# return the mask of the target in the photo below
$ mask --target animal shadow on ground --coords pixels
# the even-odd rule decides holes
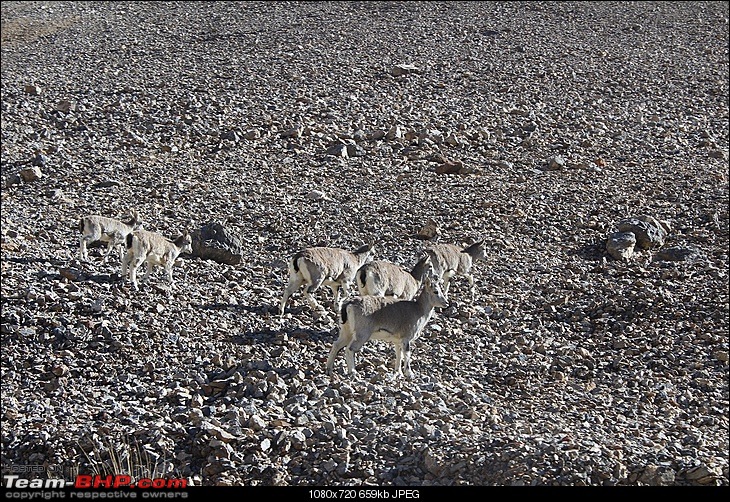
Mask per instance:
[[[254,306],[238,304],[224,303],[217,302],[217,303],[200,304],[196,306],[203,310],[208,310],[229,311],[239,313],[247,312],[261,315],[265,315],[271,312],[271,307],[265,305],[261,306]]]
[[[291,329],[259,329],[254,331],[239,333],[233,337],[236,343],[249,345],[260,343],[280,343],[284,334],[293,338],[302,339],[315,343],[319,342],[328,343],[332,343],[337,336],[337,328],[321,330],[300,327],[296,327]],[[246,312],[256,314],[267,318],[278,313],[278,306],[272,306],[266,305],[254,306],[237,304],[219,303],[208,303],[197,307],[204,310],[232,311],[230,312],[241,313]]]
[[[59,280],[65,278],[73,282],[85,282],[89,281],[99,283],[105,283],[112,284],[118,282],[121,278],[118,273],[104,274],[98,274],[88,273],[69,265],[69,261],[52,258],[28,257],[19,258],[17,257],[9,257],[7,261],[26,265],[33,264],[49,264],[58,268],[58,274],[48,270],[42,270],[38,272],[38,278],[41,279],[49,277],[55,280]]]
[[[335,329],[322,331],[304,328],[298,328],[289,331],[271,330],[259,330],[247,332],[241,332],[233,336],[235,343],[246,345],[251,345],[260,343],[271,344],[280,344],[284,334],[292,338],[306,341],[307,344],[316,344],[321,343],[330,345],[336,339],[337,333]]]
[[[606,255],[605,250],[605,239],[580,244],[577,248],[570,249],[568,253],[587,261],[599,261]]]

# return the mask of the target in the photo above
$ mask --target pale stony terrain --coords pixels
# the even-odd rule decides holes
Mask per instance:
[[[728,485],[728,2],[2,2],[2,468],[31,464],[72,473],[104,472],[120,459],[139,473],[186,477],[202,485]],[[393,379],[393,346],[373,341],[358,354],[358,377],[347,379],[343,354],[330,378],[323,367],[337,332],[334,314],[317,320],[301,295],[294,295],[281,320],[277,308],[287,280],[286,259],[302,247],[321,244],[352,249],[376,239],[376,257],[411,267],[429,242],[412,237],[431,221],[440,229],[433,241],[463,245],[485,238],[488,258],[475,264],[476,301],[470,304],[466,280],[454,282],[448,308],[438,310],[413,348],[413,380]],[[88,263],[78,260],[78,218],[88,212],[121,219],[136,207],[150,229],[169,236],[216,221],[242,239],[241,262],[232,266],[184,254],[175,269],[172,289],[158,272],[137,293],[121,278],[117,253],[103,264],[100,248],[91,249]],[[623,219],[644,214],[668,223],[667,242],[620,262],[606,253],[606,241]],[[326,287],[317,297],[328,306],[332,296]]]

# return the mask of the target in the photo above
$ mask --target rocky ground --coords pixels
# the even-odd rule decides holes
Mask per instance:
[[[208,485],[728,485],[728,2],[2,2],[2,466],[39,465],[56,474],[129,472],[184,477]],[[386,342],[370,342],[357,358],[359,375],[348,379],[342,354],[329,378],[323,366],[337,333],[334,314],[317,320],[301,295],[294,295],[281,320],[277,308],[287,280],[286,259],[301,248],[318,244],[353,249],[371,239],[378,241],[375,257],[411,267],[431,241],[468,244],[485,238],[488,258],[474,265],[476,297],[472,304],[463,278],[452,285],[449,307],[437,311],[414,348],[412,381],[392,378],[394,351]],[[105,264],[98,246],[80,262],[78,219],[89,212],[121,219],[136,207],[148,228],[168,236],[217,222],[240,239],[240,264],[226,264],[188,254],[178,259],[172,288],[158,272],[136,292],[122,278],[116,252]],[[656,239],[622,256],[608,253],[606,245],[624,220],[641,216],[661,226]],[[415,238],[429,224],[439,232],[430,240]],[[317,293],[326,305],[330,291]]]

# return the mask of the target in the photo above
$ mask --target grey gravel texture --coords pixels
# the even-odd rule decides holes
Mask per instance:
[[[728,2],[2,2],[2,466],[42,465],[69,474],[119,471],[112,463],[125,458],[132,472],[187,478],[201,485],[728,485]],[[432,241],[465,245],[484,238],[488,257],[474,265],[475,301],[464,278],[453,280],[447,308],[437,310],[413,348],[413,380],[392,378],[393,346],[373,340],[357,356],[358,376],[348,378],[342,353],[330,378],[323,367],[338,330],[328,288],[316,292],[329,315],[315,316],[301,294],[294,294],[281,320],[277,308],[287,280],[286,260],[302,247],[324,245],[353,249],[370,240],[378,241],[374,256],[411,268]],[[78,219],[88,213],[123,219],[135,207],[147,228],[168,237],[216,224],[238,238],[233,265],[183,254],[175,267],[173,286],[158,271],[136,293],[121,275],[116,252],[104,264],[101,248],[91,248],[89,261],[80,261]],[[621,221],[645,216],[660,223],[661,243],[613,258],[605,248]]]

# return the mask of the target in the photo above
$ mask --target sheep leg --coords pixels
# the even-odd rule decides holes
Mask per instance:
[[[131,252],[127,252],[122,255],[121,270],[121,272],[122,278],[128,277],[127,276],[130,260],[132,259]]]
[[[120,259],[123,254],[125,247],[125,236],[122,232],[118,231],[114,231],[108,238],[106,252],[104,256],[104,263],[107,262],[110,255],[115,247],[120,247],[121,250],[120,255]]]
[[[114,239],[107,241],[107,243],[106,248],[103,259],[103,263],[106,263],[111,252],[116,245],[117,244],[116,239]]]
[[[334,343],[332,348],[329,354],[326,365],[326,374],[331,375],[333,368],[335,359],[338,353],[347,345],[350,340],[349,336],[345,332],[344,325],[341,329],[340,335]]]
[[[373,333],[369,332],[367,328],[363,329],[361,327],[361,331],[354,331],[351,336],[351,340],[346,349],[346,357],[348,365],[349,374],[353,375],[357,373],[355,366],[355,353],[361,349],[372,337]]]
[[[349,345],[346,349],[345,353],[348,371],[348,375],[353,376],[357,374],[357,370],[355,368],[355,351]]]
[[[125,243],[123,240],[120,247],[120,261],[124,261],[123,260],[126,254],[125,247]],[[123,274],[124,276],[124,273]]]
[[[80,236],[80,253],[82,261],[88,261],[88,251],[87,247],[89,243],[97,241],[102,238],[101,230],[92,225],[88,228],[91,233]]]
[[[328,357],[326,368],[327,368],[327,374],[331,374],[334,365],[334,361],[338,353],[353,340],[354,332],[352,325],[349,322],[340,324],[340,330],[338,338],[334,343],[332,348]]]
[[[306,264],[300,268],[303,279],[306,284],[310,285],[304,289],[304,295],[306,300],[314,311],[325,312],[325,309],[316,300],[313,295],[324,282],[325,278],[315,267],[311,267],[307,265],[307,262],[303,262]]]
[[[87,241],[85,237],[81,237],[80,240],[80,259],[83,261],[88,261]]]
[[[402,344],[401,351],[403,355],[405,369],[404,373],[405,373],[406,378],[411,379],[413,375],[411,368],[411,346],[410,342],[406,342]],[[398,369],[400,373],[400,366]]]
[[[340,286],[338,292],[342,295],[342,299],[347,298],[349,295],[351,283],[348,281],[343,281],[339,284]],[[338,308],[340,298],[339,295],[336,299],[335,308]]]
[[[395,377],[401,376],[401,366],[402,362],[403,346],[399,342],[394,344],[395,351],[394,374]]]
[[[139,290],[139,286],[137,280],[137,271],[140,266],[142,262],[142,259],[133,259],[133,260],[129,267],[129,274],[130,280],[135,290]]]
[[[154,265],[148,260],[147,260],[145,273],[142,279],[143,282],[147,282],[154,267]],[[140,266],[141,264],[143,262],[140,262]]]
[[[333,307],[335,311],[339,310],[341,302],[345,300],[349,295],[349,283],[345,282],[333,282],[328,283],[333,293]]]
[[[451,270],[447,270],[449,271],[445,271],[442,277],[443,285],[443,292],[445,297],[448,298],[448,294],[450,283],[452,277],[455,273],[455,271]]]
[[[335,283],[330,283],[328,284],[333,294],[333,307],[336,311],[337,310],[339,306],[340,288],[339,284]]]
[[[300,289],[303,284],[303,278],[298,274],[292,274],[289,279],[289,282],[284,292],[282,300],[280,304],[280,316],[283,317],[285,311],[285,307],[288,300],[293,293]]]
[[[314,298],[313,293],[318,289],[313,285],[305,288],[304,293],[305,298],[308,302],[312,310],[324,313],[327,310]]]
[[[312,310],[322,312],[326,312],[325,308],[315,299],[313,295],[322,284],[321,278],[319,281],[311,284],[308,287],[304,288],[304,296],[312,309]]]
[[[169,261],[168,262],[165,266],[166,278],[171,287],[174,286],[173,277],[173,263]]]

